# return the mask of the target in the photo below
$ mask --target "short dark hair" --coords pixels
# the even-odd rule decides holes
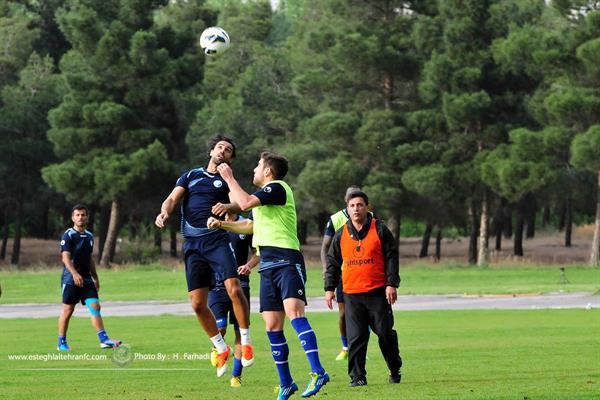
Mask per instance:
[[[207,155],[210,159],[210,152],[214,149],[217,144],[218,143],[222,141],[228,142],[232,147],[232,158],[235,158],[236,152],[236,146],[232,138],[229,137],[222,134],[219,134],[210,139],[208,143],[208,148]]]
[[[360,187],[355,185],[352,185],[347,188],[345,196],[345,201],[347,202],[349,199],[350,194],[354,193],[355,192],[361,191],[361,189]]]
[[[260,154],[264,164],[271,169],[273,176],[275,180],[279,180],[283,179],[286,175],[288,171],[288,160],[284,157],[280,155],[270,152],[266,151]]]
[[[367,204],[368,206],[369,202],[367,194],[362,191],[357,191],[350,193],[347,197],[347,202],[348,202],[352,199],[358,197],[362,197],[365,202],[366,206]]]
[[[84,210],[86,211],[86,215],[89,215],[89,210],[87,206],[83,204],[78,203],[72,207],[72,214],[77,210]]]

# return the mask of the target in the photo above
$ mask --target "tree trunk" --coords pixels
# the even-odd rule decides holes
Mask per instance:
[[[172,224],[170,226],[170,253],[172,257],[177,257],[177,229],[176,225]]]
[[[6,251],[9,231],[8,230],[8,219],[6,219],[3,227],[2,236],[2,242],[0,250],[0,260],[4,260],[6,257]]]
[[[561,231],[565,228],[566,219],[567,201],[566,199],[562,204],[562,206],[560,212],[559,219],[558,230]]]
[[[524,219],[523,211],[521,207],[518,208],[517,214],[516,227],[514,235],[514,256],[524,256],[523,249],[523,241]]]
[[[113,200],[111,205],[111,209],[110,216],[106,238],[105,242],[103,247],[102,254],[100,261],[100,266],[108,268],[112,249],[113,249],[116,243],[116,238],[118,229],[119,209],[119,204],[118,200]]]
[[[102,206],[100,209],[100,216],[98,238],[99,238],[98,242],[99,244],[98,261],[99,263],[102,258],[108,230],[110,215],[110,209],[106,206]]]
[[[20,198],[17,202],[17,206],[15,216],[15,230],[13,242],[13,248],[11,258],[11,265],[14,269],[18,269],[18,267],[20,256],[20,251],[21,239],[23,216],[23,202]]]
[[[511,238],[513,233],[512,212],[512,206],[508,204],[507,204],[505,200],[503,200],[504,217],[503,222],[504,236],[507,238]]]
[[[432,231],[433,229],[433,225],[429,223],[426,226],[425,232],[424,232],[422,240],[420,254],[419,253],[419,258],[424,258],[428,256],[428,248]]]
[[[298,223],[298,238],[300,243],[302,244],[306,244],[307,242],[307,237],[308,223],[304,220],[299,220]]]
[[[591,252],[590,259],[590,264],[595,267],[600,266],[600,169],[597,174],[598,179],[597,186],[596,212],[594,233]]]
[[[548,225],[550,221],[550,207],[547,203],[543,210],[542,225],[543,228],[546,228]]]
[[[477,262],[477,266],[484,266],[488,264],[489,260],[489,253],[488,230],[488,198],[487,191],[485,191],[481,205],[480,225],[479,234],[479,248]]]
[[[571,194],[569,194],[567,200],[566,204],[565,221],[565,247],[571,247],[572,227],[572,199]]]
[[[388,228],[389,228],[393,235],[396,242],[396,245],[399,245],[400,241],[400,232],[401,222],[400,224],[401,219],[400,215],[393,215],[388,219],[387,224]]]
[[[496,236],[495,244],[495,251],[501,251],[502,238],[504,222],[504,213],[503,206],[502,202],[496,209],[493,220],[492,225],[492,232],[489,233]]]
[[[471,200],[469,204],[468,210],[470,226],[470,236],[468,252],[468,260],[469,264],[475,264],[477,261],[478,252],[477,247],[477,240],[479,228],[478,223],[478,218],[475,206]]]
[[[44,207],[42,214],[42,232],[41,232],[43,240],[48,240],[49,238],[49,215],[50,207],[48,201],[45,201],[43,208]]]
[[[94,233],[95,222],[96,222],[97,207],[93,205],[89,205],[89,216],[88,221],[87,228],[90,232]]]
[[[160,230],[156,229],[154,229],[154,244],[157,249],[159,254],[162,254],[162,233]]]
[[[439,228],[436,236],[435,251],[435,258],[434,256],[435,261],[439,261],[441,258],[441,248],[442,234],[442,230],[443,229]]]

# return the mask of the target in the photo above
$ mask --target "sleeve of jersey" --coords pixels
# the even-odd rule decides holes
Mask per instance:
[[[186,172],[177,179],[176,186],[184,187],[182,188],[187,189],[189,178],[189,172]]]
[[[271,183],[252,194],[260,199],[261,205],[286,205],[286,194],[285,190],[281,184],[277,183]]]
[[[325,229],[324,236],[328,236],[333,237],[335,234],[335,232],[332,219],[330,218],[329,218]]]
[[[61,253],[66,251],[68,252],[72,252],[72,241],[68,233],[69,232],[65,232],[62,237],[60,243],[60,249]]]

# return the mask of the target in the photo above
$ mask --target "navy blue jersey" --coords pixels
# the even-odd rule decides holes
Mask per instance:
[[[214,216],[211,210],[214,205],[218,203],[229,203],[229,189],[225,181],[221,178],[219,174],[212,174],[208,172],[203,168],[197,168],[184,173],[177,181],[176,185],[185,188],[185,195],[181,207],[182,212],[181,231],[184,237],[189,238],[203,236],[209,234],[223,233],[219,230],[211,230],[207,229],[206,224],[209,217]]]
[[[271,182],[252,194],[257,197],[258,197],[260,201],[262,206],[269,205],[285,205],[287,201],[287,197],[286,192],[283,186],[279,183],[275,182]]]
[[[247,262],[252,243],[252,235],[240,234],[228,232],[228,235],[234,252],[238,267],[245,264]],[[219,278],[219,274],[215,273],[215,282],[214,289],[223,289],[224,285],[223,280]],[[249,287],[249,276],[245,275],[239,275],[240,282],[242,287]],[[238,216],[237,221],[244,220],[245,218]]]
[[[92,233],[86,230],[82,233],[79,232],[72,228],[69,228],[63,235],[60,242],[60,247],[61,253],[66,251],[70,253],[71,259],[77,272],[83,277],[85,283],[92,283],[93,281],[91,275],[91,260],[93,248],[93,237]],[[63,284],[75,285],[72,275],[65,266],[62,273],[61,282]]]

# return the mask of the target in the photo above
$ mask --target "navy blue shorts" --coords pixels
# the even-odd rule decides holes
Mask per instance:
[[[201,288],[209,288],[214,281],[213,272],[217,273],[225,280],[234,277],[238,277],[235,255],[227,234],[214,234],[208,236],[196,239],[186,239],[183,246],[185,265],[187,286],[189,291]]]
[[[227,320],[229,315],[229,323],[237,330],[239,327],[233,310],[233,306],[225,288],[223,288],[216,290],[210,290],[208,296],[208,304],[215,317],[218,328],[225,328],[227,325]],[[250,301],[250,291],[249,287],[242,287],[243,292],[249,304]]]
[[[344,297],[342,281],[340,279],[340,281],[335,291],[336,297],[336,301],[339,303],[344,303]]]
[[[80,301],[85,306],[85,300],[89,298],[98,298],[98,293],[94,283],[86,283],[83,287],[67,284],[62,284],[62,304],[76,304]]]
[[[266,269],[260,272],[260,312],[267,311],[284,311],[283,300],[289,298],[297,298],[304,301],[307,305],[305,290],[306,274],[304,266],[300,264],[290,264],[281,267]]]

